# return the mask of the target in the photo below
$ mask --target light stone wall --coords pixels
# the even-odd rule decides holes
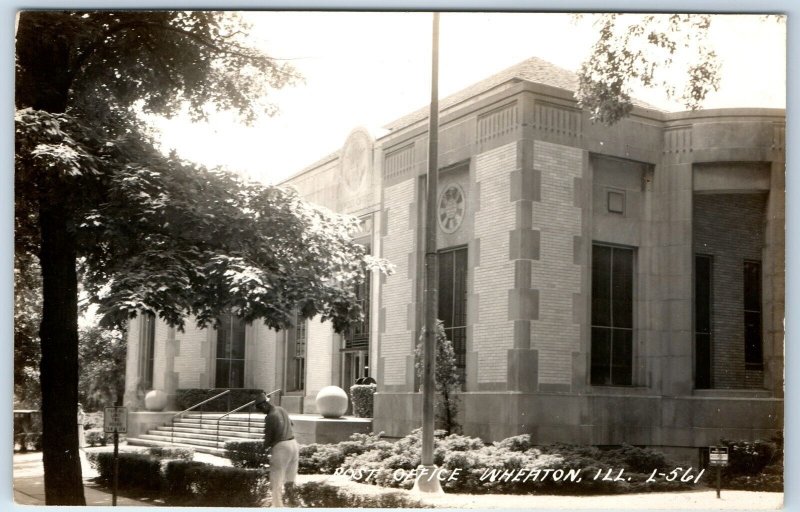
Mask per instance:
[[[513,347],[513,322],[509,320],[508,310],[509,292],[514,286],[514,269],[509,257],[509,234],[515,227],[515,206],[510,200],[510,173],[517,168],[517,143],[514,142],[475,156],[475,170],[476,182],[480,191],[480,205],[475,214],[474,235],[480,242],[479,265],[474,268],[474,295],[477,301],[477,318],[472,330],[473,334],[472,347],[478,354],[477,383],[503,383],[507,377],[507,350]]]
[[[386,188],[384,196],[387,223],[383,240],[383,257],[395,265],[395,273],[386,278],[381,294],[384,327],[381,337],[381,351],[379,356],[383,361],[382,381],[384,385],[402,385],[406,383],[407,358],[413,354],[412,336],[413,324],[409,318],[412,302],[414,281],[408,261],[413,257],[415,244],[415,233],[411,211],[414,204],[414,181],[410,179]]]
[[[140,351],[140,338],[141,318],[138,316],[128,321],[127,336],[126,364],[125,381],[125,389],[124,402],[125,406],[132,408],[138,407],[137,389],[139,378],[138,372],[139,368],[138,362]]]
[[[532,287],[539,289],[539,318],[531,322],[531,347],[539,351],[539,383],[571,385],[572,379],[572,356],[580,347],[580,325],[574,322],[573,306],[575,294],[581,293],[581,267],[573,262],[574,239],[581,235],[581,208],[574,205],[575,189],[575,178],[582,178],[582,165],[583,153],[581,149],[539,141],[534,142],[534,169],[541,173],[541,200],[533,202],[533,228],[540,230],[540,257],[532,263]]]
[[[266,326],[262,321],[257,321],[247,327],[248,333],[252,339],[251,350],[247,355],[245,378],[252,388],[262,389],[267,393],[282,386],[277,380],[277,365],[281,364],[277,356],[277,345],[282,335]]]

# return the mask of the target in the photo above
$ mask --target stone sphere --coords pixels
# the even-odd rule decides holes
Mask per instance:
[[[167,395],[164,391],[160,390],[151,390],[146,394],[144,399],[145,403],[145,408],[149,411],[162,411],[166,407],[167,401]]]
[[[348,398],[346,393],[342,388],[335,386],[327,386],[319,391],[316,397],[316,404],[317,410],[324,418],[339,418],[346,412],[348,405]]]

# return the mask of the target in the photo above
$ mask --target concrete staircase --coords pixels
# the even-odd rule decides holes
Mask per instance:
[[[196,451],[220,456],[224,456],[224,446],[226,441],[257,440],[263,440],[264,424],[264,413],[234,413],[220,420],[224,413],[196,413],[190,412],[175,420],[173,425],[168,424],[157,427],[138,437],[126,439],[129,445],[140,446],[170,446],[192,448]]]

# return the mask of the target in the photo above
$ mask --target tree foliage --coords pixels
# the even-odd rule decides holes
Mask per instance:
[[[441,402],[436,403],[436,416],[437,428],[444,430],[449,434],[459,433],[460,428],[457,422],[458,406],[459,401],[456,394],[460,391],[462,384],[457,365],[452,341],[447,338],[442,320],[437,320],[436,327],[436,343],[434,377],[436,393],[441,397]],[[424,350],[425,328],[423,328],[415,350],[415,368],[418,380],[422,381],[424,369]]]
[[[84,505],[77,446],[76,405],[78,398],[78,270],[90,295],[111,326],[140,310],[155,312],[170,324],[182,326],[186,315],[194,315],[202,325],[214,322],[221,312],[231,311],[248,320],[263,318],[270,327],[289,326],[295,307],[306,317],[319,314],[341,331],[361,315],[353,290],[371,268],[388,269],[385,263],[371,259],[349,238],[356,221],[308,206],[292,191],[256,185],[223,170],[207,170],[159,153],[135,114],[140,111],[168,116],[185,111],[198,120],[215,111],[233,111],[245,122],[277,112],[267,93],[298,80],[296,71],[246,43],[247,25],[232,13],[159,11],[93,12],[28,11],[20,14],[17,34],[15,143],[16,245],[18,253],[38,256],[43,281],[40,331],[45,493],[47,504]]]
[[[635,84],[662,89],[670,99],[680,100],[689,109],[697,109],[710,91],[718,89],[720,68],[716,54],[707,44],[708,31],[711,25],[711,16],[702,14],[641,15],[598,14],[595,21],[599,31],[599,37],[592,48],[590,57],[583,63],[579,72],[579,88],[576,96],[582,108],[588,110],[593,120],[612,125],[632,111],[631,88]],[[686,78],[683,83],[675,80],[676,74],[671,72],[676,68]]]
[[[115,404],[117,397],[122,397],[124,390],[125,374],[126,340],[124,331],[112,329],[105,329],[99,326],[93,325],[81,329],[79,333],[79,366],[80,370],[79,389],[79,399],[86,411],[92,411],[99,410],[104,406]]]

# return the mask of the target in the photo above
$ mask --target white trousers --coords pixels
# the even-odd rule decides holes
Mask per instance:
[[[293,439],[286,441],[282,441],[273,446],[271,450],[270,469],[270,486],[272,494],[272,507],[283,507],[283,487],[284,483],[294,483],[297,474],[299,453],[298,443]]]

